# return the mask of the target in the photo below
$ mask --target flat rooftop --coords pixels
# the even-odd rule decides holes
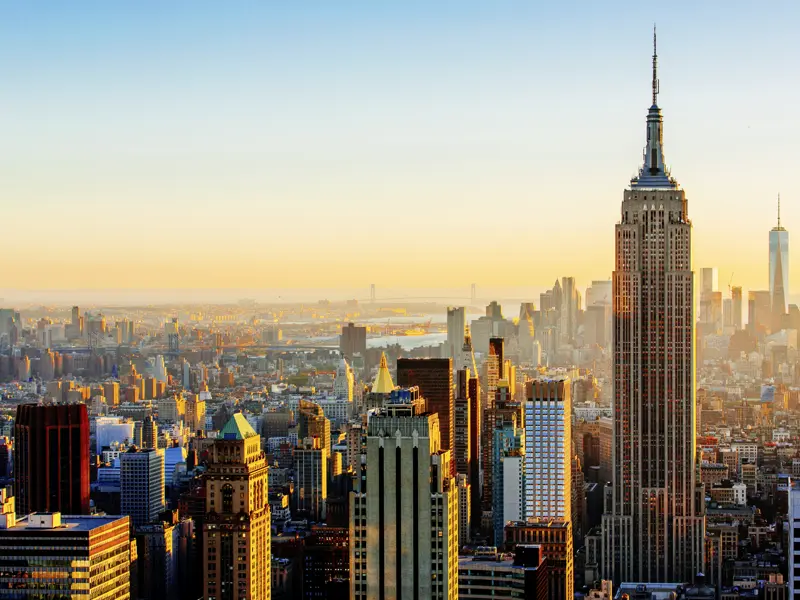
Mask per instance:
[[[50,533],[58,531],[71,532],[88,532],[124,518],[123,516],[98,516],[76,515],[61,515],[61,527],[51,528],[30,525],[28,516],[18,519],[13,527],[5,529],[0,529],[0,536],[7,532],[13,533],[45,531]]]

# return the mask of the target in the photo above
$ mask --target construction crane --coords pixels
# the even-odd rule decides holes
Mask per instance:
[[[732,295],[732,281],[734,276],[734,272],[732,272],[730,277],[728,285],[729,295],[733,296]]]

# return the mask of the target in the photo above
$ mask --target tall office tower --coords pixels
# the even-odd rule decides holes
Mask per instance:
[[[471,524],[471,487],[468,476],[459,473],[456,477],[456,484],[458,492],[458,512],[459,516],[458,523],[459,535],[458,533],[459,544],[462,546],[468,543],[471,538],[470,530]]]
[[[177,394],[173,394],[165,398],[161,398],[157,401],[158,415],[158,419],[160,423],[174,423],[185,422],[186,412],[186,402],[182,395]]]
[[[352,322],[347,325],[342,327],[339,343],[340,354],[352,361],[355,354],[365,355],[366,351],[366,327],[355,326]]]
[[[460,352],[453,362],[453,366],[454,370],[464,369],[468,369],[476,378],[478,373],[474,354],[471,333],[469,325],[466,325],[464,336]]]
[[[206,427],[206,403],[199,394],[189,393],[185,405],[185,423],[192,433],[196,433],[199,431],[205,431]]]
[[[135,589],[139,598],[173,598],[178,599],[199,597],[199,587],[197,583],[199,572],[194,569],[197,556],[195,522],[190,518],[179,519],[177,510],[162,512],[156,522],[135,528],[136,566]],[[188,589],[197,587],[196,593],[190,593]]]
[[[789,246],[788,231],[781,226],[780,213],[780,196],[778,196],[778,202],[777,225],[769,233],[769,289],[774,325],[773,331],[778,331],[781,327],[783,315],[787,313],[787,305],[789,294]]]
[[[612,280],[594,280],[587,289],[586,294],[586,308],[598,305],[611,305],[612,301]]]
[[[129,516],[134,527],[148,524],[155,520],[164,509],[165,501],[164,450],[148,449],[138,450],[133,446],[129,451],[120,454],[120,500],[121,512],[125,515]]]
[[[528,362],[534,357],[533,345],[535,337],[534,318],[534,306],[532,302],[523,302],[520,307],[520,312],[517,335],[520,355],[521,360]]]
[[[336,399],[344,400],[348,402],[352,402],[354,393],[355,378],[352,370],[344,357],[342,357],[336,371],[334,381],[334,395]]]
[[[147,449],[154,449],[158,447],[157,441],[158,433],[158,428],[156,423],[152,416],[153,415],[147,415],[144,419],[142,425],[142,448]]]
[[[485,373],[483,378],[485,386],[481,440],[481,456],[483,480],[482,489],[482,513],[491,514],[493,502],[492,493],[492,467],[494,455],[493,451],[494,441],[494,411],[499,381],[503,379],[504,359],[504,338],[490,338],[489,352],[484,364]]]
[[[730,331],[733,327],[733,306],[731,298],[724,298],[722,301],[723,329]]]
[[[693,581],[697,573],[703,571],[705,523],[703,495],[695,480],[695,393],[693,283],[691,260],[691,225],[685,193],[667,169],[663,152],[663,117],[657,103],[658,86],[654,32],[653,77],[653,101],[647,116],[647,139],[643,166],[624,194],[620,221],[615,227],[614,316],[614,426],[612,512],[603,516],[603,571],[605,579],[648,582]]]
[[[571,521],[570,507],[571,497],[571,457],[572,429],[571,382],[567,377],[558,379],[536,379],[526,384],[526,400],[524,408],[525,450],[525,518],[530,519],[551,519]]]
[[[5,479],[12,476],[12,469],[14,448],[12,440],[5,436],[0,436],[0,479]]]
[[[179,329],[178,318],[174,317],[169,321],[164,324],[164,328],[168,343],[168,351],[173,355],[177,355],[179,351]]]
[[[722,295],[718,288],[718,272],[716,267],[708,267],[700,269],[699,315],[698,320],[701,334],[704,335],[721,333],[723,326],[723,316]]]
[[[715,267],[705,267],[700,269],[700,294],[707,294],[718,291],[718,269]]]
[[[268,500],[268,466],[262,449],[260,436],[255,432],[241,413],[235,413],[222,429],[211,447],[211,459],[206,475],[206,512],[203,524],[204,599],[209,600],[244,598],[251,600],[269,600],[271,596],[271,553],[270,510]]]
[[[482,495],[482,442],[481,438],[483,429],[483,406],[481,398],[479,381],[476,374],[468,379],[468,394],[472,401],[470,412],[470,450],[471,462],[469,470],[469,477],[471,493],[471,502],[470,513],[472,521],[471,528],[476,531],[480,529],[482,513],[481,509]]]
[[[129,521],[126,517],[110,516],[86,516],[64,515],[56,513],[34,513],[14,522],[0,519],[0,555],[6,563],[0,571],[0,598],[82,598],[86,600],[115,599],[124,600],[130,598],[131,547]]]
[[[466,328],[466,316],[464,307],[447,307],[447,337],[445,350],[447,358],[458,359],[463,345]]]
[[[192,389],[191,374],[191,366],[188,361],[184,358],[182,358],[180,364],[181,384],[184,389],[188,391]]]
[[[397,363],[397,375],[398,385],[406,388],[415,386],[419,387],[420,393],[427,402],[427,411],[438,413],[439,423],[442,449],[450,451],[449,457],[452,462],[450,466],[450,476],[455,476],[455,463],[453,453],[455,446],[455,420],[452,359],[432,358],[415,359],[409,358],[398,358]]]
[[[379,409],[369,420],[367,436],[366,477],[359,482],[364,487],[351,493],[350,545],[351,597],[355,600],[379,599],[388,600],[413,599],[457,600],[458,596],[458,495],[454,480],[449,474],[450,452],[441,447],[438,414],[425,412],[425,399],[409,400],[409,395],[396,390],[383,409]]]
[[[330,420],[325,417],[323,409],[320,405],[308,400],[301,399],[298,405],[297,418],[298,439],[313,438],[318,438],[322,440],[321,445],[327,449],[329,458],[331,455],[331,427]]]
[[[456,473],[469,477],[472,466],[471,446],[472,442],[471,421],[471,413],[475,402],[469,395],[469,385],[470,373],[469,369],[456,370],[456,386],[454,406],[454,457]]]
[[[294,494],[295,500],[295,511],[305,513],[311,521],[322,522],[326,519],[326,511],[329,471],[329,459],[328,450],[322,444],[320,438],[310,437],[299,440],[294,452],[295,486]]]
[[[760,338],[770,333],[772,329],[772,314],[770,292],[766,290],[748,291],[748,329],[750,333]]]
[[[43,352],[39,361],[39,376],[44,381],[49,381],[55,378],[55,356],[53,352],[48,349]]]
[[[560,326],[561,341],[565,343],[574,343],[578,326],[578,315],[581,309],[581,296],[576,286],[575,277],[562,277],[561,321]]]
[[[732,326],[738,331],[742,329],[743,325],[743,315],[742,308],[743,310],[742,297],[742,288],[739,286],[735,286],[731,288],[731,296]]]
[[[524,487],[524,450],[526,442],[526,432],[523,426],[520,411],[520,404],[515,402],[506,381],[502,380],[498,386],[497,397],[491,420],[494,424],[491,467],[492,475],[490,484],[492,503],[491,507],[492,537],[494,546],[502,546],[504,526],[507,521],[519,521],[524,519],[525,510]]]
[[[90,505],[89,478],[89,463],[90,435],[87,408],[85,404],[41,406],[34,404],[24,404],[17,407],[15,424],[14,451],[15,496],[18,514],[24,515],[34,512],[59,512],[72,515],[89,514]]]
[[[311,533],[304,539],[303,550],[303,597],[324,600],[331,600],[349,597],[350,582],[349,559],[349,550],[350,544],[348,527],[331,527],[315,525],[311,529]]]

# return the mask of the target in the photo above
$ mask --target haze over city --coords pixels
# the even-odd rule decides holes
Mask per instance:
[[[487,600],[788,600],[800,597],[800,263],[790,255],[797,224],[798,57],[796,3],[589,3],[377,2],[230,3],[169,1],[0,4],[0,179],[6,252],[0,279],[0,600]]]
[[[24,259],[7,262],[2,288],[21,290],[140,290],[324,289],[365,290],[370,283],[386,288],[546,287],[567,271],[584,284],[611,276],[613,248],[608,231],[618,217],[619,185],[636,172],[642,149],[643,111],[648,106],[649,30],[656,19],[662,36],[661,101],[668,122],[664,150],[675,175],[690,192],[697,235],[694,263],[717,265],[721,278],[752,290],[766,286],[764,232],[774,225],[777,193],[783,194],[783,219],[789,228],[798,217],[793,142],[800,133],[792,99],[800,96],[797,78],[790,77],[800,53],[791,40],[799,9],[795,2],[771,3],[767,11],[752,3],[675,3],[655,14],[648,4],[450,3],[237,3],[223,8],[214,2],[140,3],[7,3],[0,25],[4,88],[1,101],[0,192],[6,200],[7,244],[25,249]],[[492,236],[503,238],[495,253],[486,250]],[[175,299],[153,292],[148,301]]]

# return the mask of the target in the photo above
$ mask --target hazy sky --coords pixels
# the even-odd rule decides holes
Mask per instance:
[[[580,284],[611,276],[614,226],[625,186],[640,164],[650,95],[651,28],[657,20],[666,158],[688,195],[694,227],[695,267],[718,265],[723,288],[734,269],[734,282],[749,288],[767,287],[768,230],[775,224],[775,196],[782,192],[784,226],[800,237],[798,165],[800,132],[797,28],[800,6],[795,2],[434,2],[177,2],[68,1],[0,3],[0,195],[3,205],[4,258],[0,288],[249,288],[396,287],[541,286],[562,275],[576,275]],[[793,290],[800,290],[800,261],[792,257]]]

